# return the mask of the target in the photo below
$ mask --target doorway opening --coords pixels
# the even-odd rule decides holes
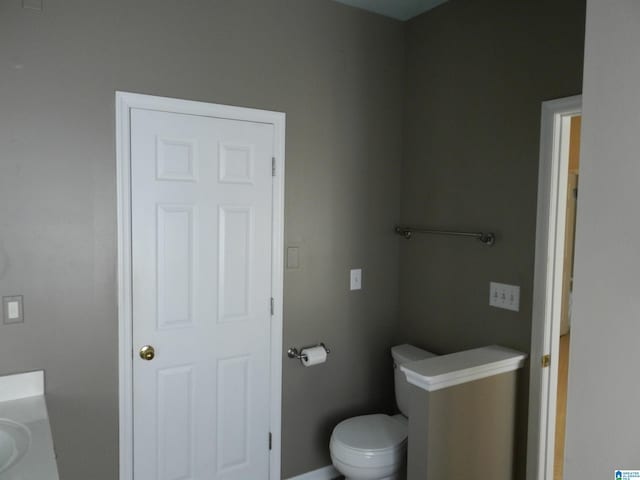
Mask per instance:
[[[579,173],[581,125],[582,115],[571,116],[569,126],[568,177],[566,193],[566,212],[562,283],[562,291],[559,342],[558,361],[557,401],[555,427],[553,480],[563,480],[563,471],[565,436],[567,395],[572,304],[574,261],[575,231],[577,208]]]
[[[540,159],[532,327],[527,475],[527,480],[559,480],[563,479],[564,445],[571,323],[571,303],[579,170],[581,115],[582,101],[580,96],[544,102],[542,106]]]

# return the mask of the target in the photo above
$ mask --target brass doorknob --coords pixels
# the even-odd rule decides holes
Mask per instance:
[[[150,361],[151,360],[155,357],[155,351],[154,347],[149,345],[145,345],[140,349],[139,353],[140,357],[144,360]]]

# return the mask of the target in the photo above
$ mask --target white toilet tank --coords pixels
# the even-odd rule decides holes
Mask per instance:
[[[408,418],[409,396],[409,384],[406,380],[405,374],[401,372],[399,366],[407,363],[424,359],[436,356],[435,354],[408,344],[393,346],[391,349],[394,365],[394,376],[396,403],[401,413]]]

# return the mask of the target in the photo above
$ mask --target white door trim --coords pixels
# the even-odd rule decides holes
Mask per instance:
[[[130,109],[135,108],[272,124],[274,128],[275,163],[276,171],[273,182],[272,293],[274,300],[274,310],[271,322],[271,400],[270,428],[272,436],[272,449],[270,453],[270,480],[279,480],[281,467],[281,413],[283,302],[284,183],[285,161],[285,127],[286,117],[283,113],[122,92],[116,92],[116,146],[117,180],[118,317],[119,335],[119,430],[120,480],[133,480],[133,421],[132,402],[133,396],[132,373],[132,317],[131,246]]]
[[[553,480],[553,471],[558,363],[561,301],[568,171],[568,135],[562,135],[563,131],[567,132],[566,123],[574,116],[581,114],[582,106],[582,96],[574,96],[542,103],[539,174],[532,322],[527,465],[527,480]],[[550,368],[541,368],[543,355],[551,355]]]

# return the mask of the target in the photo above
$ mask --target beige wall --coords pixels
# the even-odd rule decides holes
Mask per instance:
[[[497,235],[496,246],[489,248],[469,239],[419,236],[401,245],[400,338],[442,354],[497,343],[526,352],[530,349],[531,315],[541,101],[581,93],[585,0],[542,1],[534,0],[453,0],[407,23],[407,59],[406,124],[402,192],[402,221],[407,223],[454,229],[493,230]],[[519,313],[488,307],[489,281],[520,285],[521,300]],[[519,385],[519,473],[516,478],[523,478],[526,434],[527,382],[526,373]]]
[[[521,371],[512,371],[430,392],[411,385],[407,480],[466,480],[471,478],[498,480],[514,480],[514,460],[517,383]]]
[[[640,4],[633,0],[588,1],[586,34],[582,140],[575,259],[574,293],[572,323],[565,459],[565,479],[613,478],[614,469],[639,469],[640,465],[638,406],[640,402],[640,383],[638,379],[638,340],[640,336],[640,230],[637,212],[640,199],[640,136],[640,97],[638,93],[640,78]]]
[[[287,112],[287,165],[285,241],[301,246],[302,268],[285,274],[284,345],[300,346],[323,340],[334,350],[327,365],[302,370],[297,362],[284,359],[283,434],[283,475],[289,476],[329,464],[328,439],[333,424],[351,414],[391,407],[391,371],[388,351],[396,321],[398,290],[398,240],[390,231],[399,214],[402,88],[404,69],[402,24],[324,0],[45,0],[43,14],[20,9],[20,0],[0,1],[0,295],[24,294],[25,325],[0,326],[0,374],[45,367],[50,411],[62,480],[114,480],[117,476],[117,363],[114,90],[122,90]],[[348,293],[348,268],[364,268],[363,292]]]

